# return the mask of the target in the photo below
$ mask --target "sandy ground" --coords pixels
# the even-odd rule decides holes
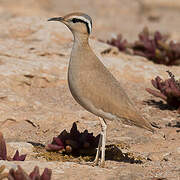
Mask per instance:
[[[180,136],[179,127],[180,116],[176,111],[172,111],[158,99],[148,94],[144,89],[151,86],[150,80],[158,75],[163,78],[167,78],[166,70],[170,70],[175,74],[177,78],[180,78],[179,67],[167,67],[163,65],[156,65],[143,58],[135,56],[129,56],[122,53],[110,53],[102,56],[101,52],[110,47],[105,44],[98,42],[99,39],[106,40],[121,32],[130,42],[137,38],[137,34],[141,31],[144,26],[148,26],[151,30],[160,30],[161,32],[168,33],[172,39],[180,40],[180,25],[179,21],[180,15],[180,3],[174,0],[173,2],[159,0],[150,2],[141,0],[137,1],[129,0],[94,1],[90,0],[84,1],[73,1],[43,0],[13,1],[7,0],[5,1],[0,1],[0,75],[0,122],[4,122],[0,128],[8,142],[18,143],[31,141],[46,144],[50,142],[53,136],[57,136],[64,129],[70,130],[73,122],[77,122],[78,127],[81,131],[87,129],[96,135],[100,132],[100,128],[98,118],[86,111],[77,104],[72,97],[68,89],[67,80],[67,69],[72,43],[72,36],[65,26],[61,24],[46,22],[47,18],[56,16],[60,16],[75,11],[87,12],[93,19],[94,30],[91,39],[91,45],[94,50],[113,74],[122,84],[125,90],[141,114],[146,117],[149,121],[154,122],[160,127],[157,134],[153,134],[139,128],[122,125],[118,122],[112,122],[108,121],[107,140],[107,144],[113,144],[118,145],[124,143],[127,145],[127,149],[118,149],[125,153],[132,153],[134,157],[142,157],[142,163],[133,163],[125,159],[117,159],[107,158],[106,167],[102,169],[98,167],[93,167],[85,165],[81,165],[77,162],[60,162],[54,161],[49,163],[43,158],[36,159],[33,150],[28,150],[24,148],[28,153],[28,160],[20,164],[29,172],[34,165],[38,164],[41,168],[48,167],[54,171],[53,179],[119,179],[126,180],[152,179],[153,177],[170,179],[174,180],[180,178],[180,144],[179,140]],[[6,164],[7,168],[14,167],[14,164],[0,161],[0,164]],[[167,126],[170,122],[174,127]],[[31,168],[26,164],[31,163]],[[12,145],[10,148],[15,149]]]

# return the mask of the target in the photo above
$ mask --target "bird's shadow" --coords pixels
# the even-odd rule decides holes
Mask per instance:
[[[139,164],[143,163],[143,158],[138,156],[139,157],[135,157],[132,153],[124,153],[119,149],[117,145],[111,144],[112,145],[107,145],[106,148],[106,160],[109,160],[121,162],[131,163],[131,164],[135,163]]]
[[[161,110],[168,110],[173,111],[178,109],[174,107],[164,103],[163,101],[158,101],[158,102],[154,100],[147,100],[143,102],[147,104],[150,106],[157,108]],[[177,121],[174,123],[169,122],[166,126],[173,127],[175,127],[179,128],[180,126],[180,121]],[[180,118],[180,114],[178,112],[177,117],[178,118]]]
[[[150,99],[143,101],[144,103],[150,106],[157,108],[161,110],[176,110],[176,108],[164,103],[164,102],[160,100],[161,101],[157,101]]]
[[[106,160],[108,160],[120,162],[124,162],[133,164],[134,163],[139,164],[143,163],[143,159],[144,158],[135,156],[131,153],[123,153],[118,146],[114,144],[109,144],[111,145],[106,145]],[[45,157],[47,156],[47,154],[43,144],[39,143],[31,142],[27,142],[31,144],[36,148],[37,148],[38,153],[42,156]],[[82,158],[86,161],[93,161],[95,158],[96,152],[95,150],[93,154],[89,154],[83,155],[84,154],[74,155],[70,155],[69,157],[75,157],[73,158],[84,157]],[[54,153],[57,157],[58,155],[62,157],[64,157],[65,156],[60,153],[56,153],[55,152],[49,154],[51,155],[49,156],[53,156],[53,154]],[[70,161],[73,159],[71,158],[68,160],[67,155],[66,153],[66,159],[63,160],[66,160]],[[51,157],[51,161],[52,159],[54,157]]]

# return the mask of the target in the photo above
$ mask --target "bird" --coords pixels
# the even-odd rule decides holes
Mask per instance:
[[[54,17],[47,20],[50,21],[58,21],[65,24],[73,34],[74,40],[69,62],[68,71],[68,85],[71,93],[74,99],[85,109],[98,117],[100,121],[101,127],[101,131],[99,141],[95,158],[93,164],[103,167],[105,166],[105,154],[106,134],[107,124],[106,120],[116,120],[120,121],[125,124],[132,125],[149,130],[149,131],[154,132],[154,128],[153,128],[148,120],[141,116],[128,96],[120,83],[111,73],[100,60],[93,51],[89,44],[89,37],[92,31],[92,20],[90,16],[84,13],[80,12],[75,12],[59,17]]]

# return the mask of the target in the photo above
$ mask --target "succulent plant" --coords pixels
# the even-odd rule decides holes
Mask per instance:
[[[115,46],[121,51],[135,55],[143,56],[157,64],[164,64],[169,66],[172,65],[180,65],[180,43],[177,43],[173,41],[168,41],[168,36],[162,34],[158,31],[153,32],[155,33],[150,33],[148,28],[146,27],[145,27],[142,32],[139,33],[139,37],[137,41],[130,43],[127,42],[127,40],[123,40],[122,35],[118,35],[117,38],[111,38],[113,39],[107,41],[108,44]]]
[[[69,133],[65,130],[62,131],[58,137],[54,137],[52,143],[47,145],[46,148],[46,150],[51,151],[64,151],[69,154],[69,153],[78,155],[79,154],[85,154],[83,155],[91,154],[95,152],[94,150],[97,148],[99,140],[100,135],[96,136],[97,137],[93,136],[93,133],[89,133],[88,130],[84,130],[86,131],[80,133],[77,127],[76,123],[73,123],[72,127]]]
[[[26,155],[19,155],[19,151],[17,150],[15,154],[12,158],[7,156],[7,153],[6,144],[2,133],[0,131],[0,160],[16,161],[24,161],[26,157]]]
[[[116,46],[119,50],[120,51],[126,51],[129,46],[129,45],[126,39],[123,40],[123,38],[121,34],[119,34],[119,36],[118,34],[116,38],[112,38],[112,39],[107,41],[107,43],[113,46]]]
[[[149,28],[144,28],[142,32],[139,35],[139,40],[134,42],[132,45],[132,48],[135,55],[138,55],[143,56],[154,62],[158,64],[173,65],[179,65],[180,63],[180,43],[176,43],[172,41],[168,42],[168,37],[167,35],[163,35],[158,31],[153,32],[155,33],[150,33],[148,29]]]
[[[166,101],[168,105],[179,110],[178,111],[180,114],[180,81],[176,80],[175,81],[175,76],[169,71],[167,71],[170,77],[170,78],[163,81],[158,75],[154,80],[152,78],[151,82],[154,87],[160,91],[158,91],[148,88],[146,88],[146,91],[153,95],[162,99]]]
[[[49,180],[51,179],[52,171],[50,169],[46,168],[44,170],[41,176],[39,172],[39,167],[37,166],[36,165],[34,169],[29,175],[21,168],[22,167],[18,165],[18,169],[17,170],[11,169],[9,170],[8,179],[11,180]]]

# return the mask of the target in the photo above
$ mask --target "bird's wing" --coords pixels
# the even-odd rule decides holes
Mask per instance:
[[[124,119],[124,122],[129,124],[133,124],[140,127],[145,128],[152,131],[152,128],[149,122],[143,118],[138,114],[136,109],[135,107],[128,97],[125,91],[121,86],[120,84],[107,69],[98,59],[98,64],[97,61],[93,67],[94,68],[83,69],[85,70],[81,72],[81,83],[83,84],[83,88],[82,92],[84,97],[89,100],[92,105],[98,110],[101,110],[105,112],[110,113],[115,116],[116,116],[121,119]],[[86,107],[86,109],[92,112],[92,109],[88,109],[88,107]]]

